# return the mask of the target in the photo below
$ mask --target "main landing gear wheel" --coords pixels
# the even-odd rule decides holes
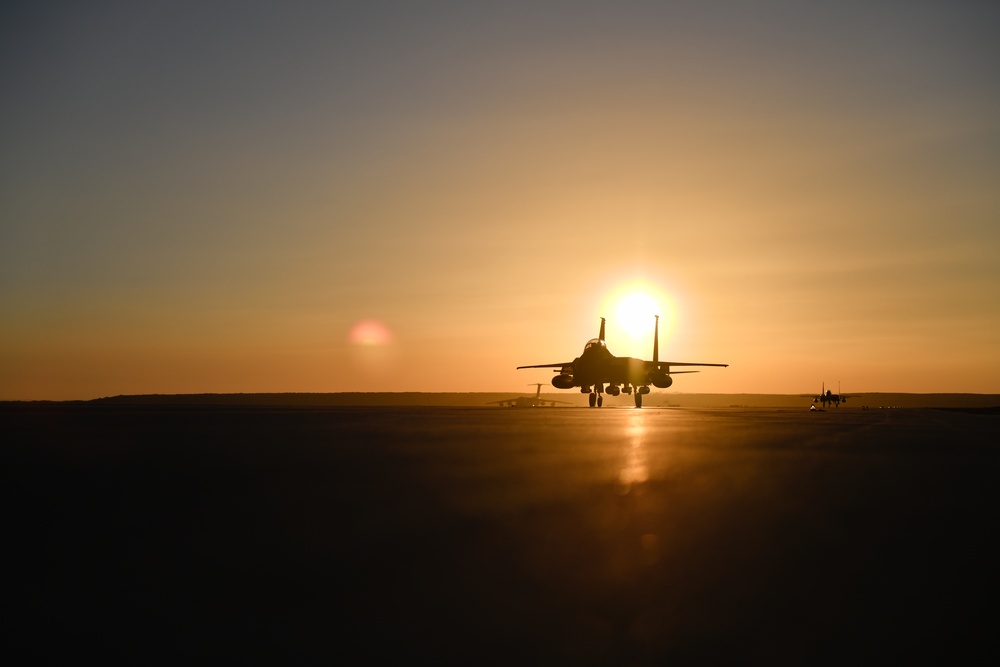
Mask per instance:
[[[597,407],[602,407],[603,403],[603,395],[598,395],[597,400]]]
[[[637,408],[641,408],[642,406],[642,394],[638,391],[636,391],[634,396],[635,400],[635,407]]]
[[[590,393],[589,396],[589,406],[591,407],[595,407],[597,401],[597,397],[596,393]]]

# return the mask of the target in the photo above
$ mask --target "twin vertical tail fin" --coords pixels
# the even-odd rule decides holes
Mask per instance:
[[[654,365],[658,364],[658,327],[659,315],[655,315],[654,334],[653,357],[653,361],[652,359]]]
[[[653,362],[654,364],[658,363],[658,333],[659,315],[655,315],[654,334],[653,357]],[[605,317],[600,317],[601,321],[599,335],[599,340],[605,341]]]

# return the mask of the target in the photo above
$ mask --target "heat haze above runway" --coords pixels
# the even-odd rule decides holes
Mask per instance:
[[[81,399],[120,394],[230,392],[473,391],[522,392],[527,383],[548,382],[551,371],[515,372],[523,362],[576,357],[606,316],[608,349],[616,355],[651,358],[653,315],[660,314],[660,350],[667,358],[723,360],[729,368],[683,376],[678,391],[803,393],[840,382],[851,391],[1000,393],[1000,94],[999,5],[985,2],[922,3],[844,2],[821,7],[783,3],[229,3],[25,3],[0,10],[0,351],[0,399]]]

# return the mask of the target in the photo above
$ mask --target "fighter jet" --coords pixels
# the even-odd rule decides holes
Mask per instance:
[[[535,396],[524,396],[498,401],[488,402],[486,405],[497,404],[503,407],[521,408],[522,407],[543,407],[548,405],[553,407],[560,403],[569,405],[573,404],[566,401],[560,401],[548,399],[542,399],[540,395],[540,389],[545,383],[529,383],[537,387]]]
[[[845,395],[840,393],[840,384],[838,381],[838,394],[833,394],[831,390],[825,390],[825,381],[822,385],[822,389],[820,395],[815,395],[809,394],[800,396],[812,398],[813,404],[820,403],[824,410],[829,402],[838,407],[841,402],[846,402],[848,398],[853,398],[859,395]]]
[[[662,361],[658,359],[658,314],[654,329],[653,360],[647,361],[630,357],[616,357],[607,348],[605,341],[605,318],[601,318],[599,336],[587,342],[581,355],[572,361],[548,364],[521,366],[516,368],[556,368],[558,373],[552,380],[552,386],[561,389],[580,388],[581,393],[589,394],[589,407],[601,407],[603,403],[603,392],[615,397],[621,393],[634,394],[635,408],[642,408],[642,396],[650,392],[649,384],[664,389],[673,385],[672,375],[682,373],[693,373],[699,371],[671,371],[671,366],[707,366],[726,367],[726,364]]]

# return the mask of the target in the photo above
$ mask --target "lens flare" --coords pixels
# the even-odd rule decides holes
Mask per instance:
[[[358,322],[351,328],[348,337],[348,341],[353,345],[369,347],[389,345],[392,341],[392,332],[382,323],[373,319],[366,319]]]

